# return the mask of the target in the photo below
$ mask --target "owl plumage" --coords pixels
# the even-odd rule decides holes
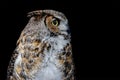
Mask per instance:
[[[75,80],[74,77],[74,66],[72,56],[72,50],[70,40],[71,42],[71,37],[68,24],[68,21],[64,14],[60,12],[52,10],[36,10],[38,11],[33,11],[29,13],[28,12],[28,17],[30,17],[30,19],[28,23],[22,32],[17,42],[17,46],[10,61],[10,63],[8,67],[7,76],[7,80]]]

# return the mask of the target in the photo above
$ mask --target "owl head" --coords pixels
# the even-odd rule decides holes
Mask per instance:
[[[64,14],[60,12],[52,10],[36,10],[38,11],[33,11],[28,13],[28,17],[30,17],[29,23],[27,24],[26,28],[29,32],[29,30],[34,32],[35,31],[36,33],[36,30],[39,34],[39,32],[44,36],[48,35],[50,36],[65,35],[69,35],[70,33],[68,25],[68,21]]]

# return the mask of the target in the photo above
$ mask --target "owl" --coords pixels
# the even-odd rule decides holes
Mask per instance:
[[[7,80],[75,80],[74,75],[74,64],[72,55],[71,38],[70,30],[68,25],[68,21],[66,17],[63,13],[53,10],[37,10],[35,11],[29,12],[28,15],[29,19],[30,19],[28,23],[21,33],[21,34],[17,42],[16,47],[11,58],[8,68],[7,73]]]

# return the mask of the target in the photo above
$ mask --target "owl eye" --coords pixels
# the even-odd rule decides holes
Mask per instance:
[[[51,23],[53,26],[58,26],[59,24],[59,20],[55,18],[54,18]]]

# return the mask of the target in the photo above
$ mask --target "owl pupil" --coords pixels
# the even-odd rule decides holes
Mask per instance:
[[[53,24],[56,25],[57,24],[57,20],[53,20]]]

